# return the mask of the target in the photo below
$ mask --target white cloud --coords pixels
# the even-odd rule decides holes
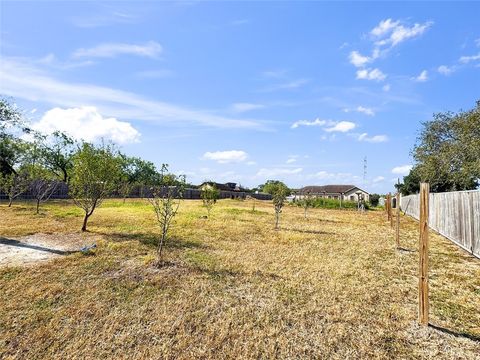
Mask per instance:
[[[471,62],[471,61],[475,61],[480,60],[480,52],[479,54],[470,56],[463,56],[458,60],[462,63],[466,63],[464,64]]]
[[[356,124],[352,122],[346,121],[341,121],[330,127],[325,129],[325,131],[330,132],[347,132],[355,128],[356,126]]]
[[[357,79],[363,79],[368,80],[383,81],[386,77],[386,75],[380,70],[376,68],[374,69],[362,69],[357,71],[356,76],[357,74]]]
[[[474,41],[477,47],[480,47],[480,38],[479,38]]]
[[[111,58],[120,55],[133,55],[153,58],[157,58],[163,50],[161,45],[154,41],[150,41],[144,44],[111,43],[104,43],[91,48],[81,48],[76,50],[72,55],[74,58],[85,57],[93,58],[91,57]]]
[[[374,116],[375,114],[374,110],[373,109],[361,106],[358,106],[356,109],[357,112],[363,113],[370,116]]]
[[[233,103],[232,106],[233,111],[238,112],[245,112],[258,109],[264,108],[265,106],[261,104],[247,103]]]
[[[385,180],[385,177],[381,176],[378,176],[373,179],[373,183],[376,183],[381,182]]]
[[[207,152],[201,157],[205,160],[212,160],[217,162],[221,164],[227,163],[238,162],[242,162],[247,159],[248,155],[245,151],[237,150],[228,150],[230,151],[225,151]]]
[[[393,29],[397,27],[400,23],[399,21],[393,21],[393,20],[389,18],[389,19],[381,21],[375,28],[371,30],[371,34],[378,37],[384,35],[389,32]]]
[[[386,135],[382,135],[368,136],[368,133],[363,133],[358,136],[358,141],[364,141],[374,143],[388,142],[388,136]]]
[[[323,126],[327,124],[327,122],[326,120],[322,120],[318,118],[314,121],[302,120],[294,122],[291,126],[292,129],[297,128],[300,126]]]
[[[286,168],[262,168],[257,172],[256,176],[259,177],[266,177],[264,178],[272,177],[288,175],[293,175],[301,173],[303,170],[303,168],[296,168],[292,169]]]
[[[352,64],[357,67],[362,67],[364,66],[372,60],[372,59],[367,56],[365,56],[361,55],[358,51],[352,51],[349,56],[350,62]]]
[[[406,176],[409,173],[413,166],[411,165],[401,165],[403,166],[398,166],[393,168],[391,172],[394,174],[402,175]]]
[[[297,162],[299,156],[297,155],[290,155],[286,161],[286,164],[291,164]]]
[[[106,116],[124,119],[130,119],[141,120],[164,124],[169,123],[174,125],[191,124],[221,128],[239,128],[266,129],[260,123],[254,120],[239,119],[216,115],[206,111],[191,109],[160,101],[152,100],[130,92],[89,84],[68,83],[55,79],[39,69],[29,61],[3,57],[0,69],[0,93],[5,95],[37,102],[43,102],[62,107],[79,107],[87,104],[96,107],[100,113]]]
[[[414,38],[423,34],[434,22],[426,22],[422,24],[416,23],[411,27],[401,24],[400,21],[393,21],[390,19],[386,19],[388,20],[381,21],[378,26],[373,29],[371,33],[377,40],[374,45],[380,46],[384,46],[389,45],[393,47],[408,39]]]
[[[440,73],[444,75],[449,75],[454,72],[455,68],[453,67],[449,67],[445,65],[442,65],[438,67],[437,71]]]
[[[424,82],[428,80],[428,74],[427,70],[423,70],[419,75],[411,79],[417,82]]]
[[[391,85],[389,84],[385,84],[382,88],[382,90],[386,92],[390,91],[391,87]]]
[[[84,106],[79,108],[72,108],[68,109],[54,108],[46,112],[40,120],[32,125],[33,129],[37,130],[45,134],[49,134],[57,130],[65,132],[76,139],[83,140],[90,142],[98,140],[102,138],[121,144],[136,142],[139,140],[140,134],[130,123],[118,120],[115,118],[107,118],[102,116],[95,107]]]
[[[352,109],[346,108],[345,107],[344,112],[349,112],[354,111],[365,114],[366,115],[373,116],[375,115],[375,111],[372,109],[367,107],[361,106],[357,106],[359,107]]]

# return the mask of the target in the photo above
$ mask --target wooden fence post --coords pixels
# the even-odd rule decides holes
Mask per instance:
[[[397,191],[396,198],[396,241],[397,249],[400,248],[400,193],[398,192]]]
[[[427,326],[429,321],[429,302],[428,295],[429,291],[428,282],[428,249],[429,245],[428,228],[429,206],[429,183],[420,183],[420,227],[419,250],[419,323],[424,326]]]
[[[387,216],[387,220],[390,220],[391,212],[390,213],[391,203],[391,197],[390,192],[388,195],[387,193],[387,197],[386,202],[387,200],[386,206]]]
[[[394,228],[393,213],[393,209],[392,205],[393,199],[391,195],[389,196],[390,198],[389,212],[390,224],[392,229]]]

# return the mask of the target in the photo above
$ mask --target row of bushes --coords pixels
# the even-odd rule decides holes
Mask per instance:
[[[317,198],[309,199],[310,202],[309,207],[313,208],[336,209],[340,208],[351,209],[357,209],[359,204],[355,201],[347,201],[343,200],[341,203],[339,199],[319,198],[321,197]],[[303,206],[303,200],[299,199],[293,202],[294,205],[299,206]],[[370,204],[365,202],[365,209],[370,209]]]

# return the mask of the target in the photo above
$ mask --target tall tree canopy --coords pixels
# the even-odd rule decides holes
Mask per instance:
[[[432,120],[424,123],[416,144],[412,152],[415,161],[415,165],[408,176],[404,178],[404,182],[399,189],[404,193],[410,193],[418,191],[417,182],[425,181],[430,183],[430,187],[433,192],[439,192],[475,189],[479,186],[480,174],[480,101],[477,101],[476,107],[470,110],[456,113],[448,112],[435,114]]]

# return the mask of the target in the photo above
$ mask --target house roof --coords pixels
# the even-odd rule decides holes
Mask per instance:
[[[330,194],[335,193],[341,194],[342,193],[346,193],[356,189],[363,191],[363,190],[354,185],[326,185],[322,186],[307,186],[302,188],[298,190],[299,193],[306,192],[315,193],[319,194],[324,193]]]
[[[215,185],[216,188],[221,191],[243,191],[245,190],[236,186],[236,183],[228,183],[224,184],[208,181],[199,185],[199,188],[206,184]]]

